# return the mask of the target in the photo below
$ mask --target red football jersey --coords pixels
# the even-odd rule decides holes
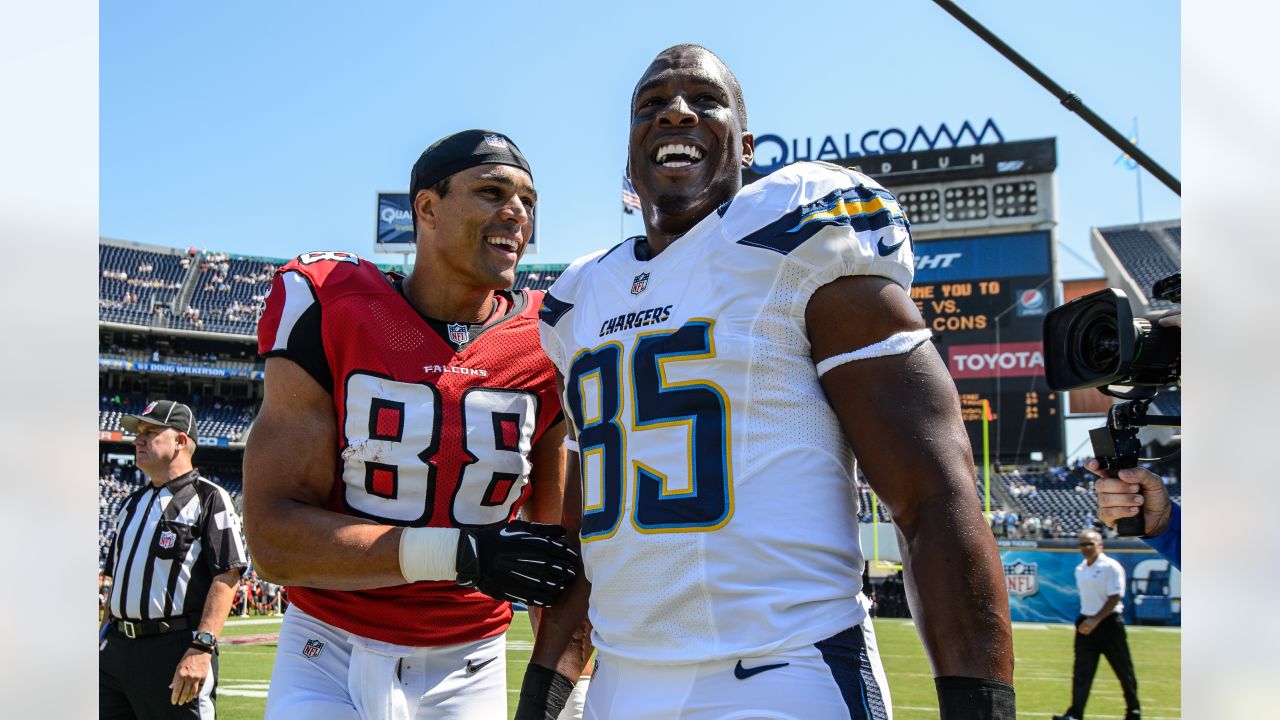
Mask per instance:
[[[498,309],[485,327],[449,325],[447,339],[409,305],[392,279],[368,262],[348,253],[306,253],[280,269],[274,278],[258,328],[259,354],[293,359],[331,391],[337,420],[340,466],[326,505],[330,510],[394,525],[448,527],[488,524],[513,518],[528,492],[529,451],[546,429],[560,420],[553,365],[540,349],[537,316],[543,294],[537,290],[497,294]],[[318,619],[365,637],[401,645],[432,646],[470,642],[504,632],[511,620],[510,604],[449,582],[419,583],[365,591],[341,591],[289,586],[290,600]]]

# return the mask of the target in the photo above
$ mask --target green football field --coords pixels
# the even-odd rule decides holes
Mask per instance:
[[[1065,625],[1015,624],[1016,682],[1020,718],[1044,718],[1063,711],[1069,703],[1072,656],[1072,626]],[[279,627],[278,619],[255,618],[247,621],[230,619],[224,632],[224,638],[263,636],[251,644],[222,646],[217,710],[222,720],[243,720],[262,717],[276,644],[273,638]],[[877,637],[890,684],[896,719],[937,718],[937,711],[931,673],[917,634],[909,620],[877,619]],[[1181,634],[1178,628],[1138,627],[1128,627],[1129,645],[1134,656],[1144,720],[1161,720],[1181,717],[1180,651]],[[1119,685],[1106,662],[1101,660],[1087,712],[1089,719],[1122,718],[1124,707]],[[522,672],[530,652],[532,638],[526,615],[518,614],[508,636],[509,711],[513,714]]]

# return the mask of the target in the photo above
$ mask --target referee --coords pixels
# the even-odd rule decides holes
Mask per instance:
[[[126,500],[117,517],[116,532],[105,570],[114,578],[100,642],[99,671],[100,718],[213,718],[217,668],[217,637],[228,614],[242,570],[247,564],[236,512],[227,491],[200,476],[191,463],[196,444],[195,420],[188,405],[162,399],[149,404],[140,415],[123,417],[120,424],[135,435],[136,464],[151,480]]]

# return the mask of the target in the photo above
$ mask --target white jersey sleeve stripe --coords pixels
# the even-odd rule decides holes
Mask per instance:
[[[308,282],[300,273],[291,271],[283,274],[283,285],[285,292],[285,301],[280,322],[271,351],[279,351],[287,348],[290,335],[295,325],[303,314],[316,300]]]

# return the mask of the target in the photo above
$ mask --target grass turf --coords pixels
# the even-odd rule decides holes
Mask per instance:
[[[1043,718],[1064,711],[1070,700],[1073,628],[1068,625],[1019,624],[1013,625],[1017,663],[1015,680],[1020,718]],[[909,620],[879,619],[875,621],[878,642],[889,681],[896,718],[907,720],[938,717],[931,671],[916,632]],[[1164,720],[1181,717],[1181,634],[1179,628],[1127,627],[1130,648],[1134,659],[1145,720]],[[268,642],[248,645],[223,645],[220,649],[220,677],[217,710],[221,720],[243,720],[262,718],[276,644]],[[508,636],[508,670],[509,714],[513,714],[523,669],[529,657],[532,639],[526,616],[518,613]],[[1107,663],[1101,660],[1086,715],[1091,719],[1123,718],[1124,705],[1119,685]],[[278,632],[279,620],[254,619],[248,623],[234,619],[228,621],[223,637],[238,637]]]

